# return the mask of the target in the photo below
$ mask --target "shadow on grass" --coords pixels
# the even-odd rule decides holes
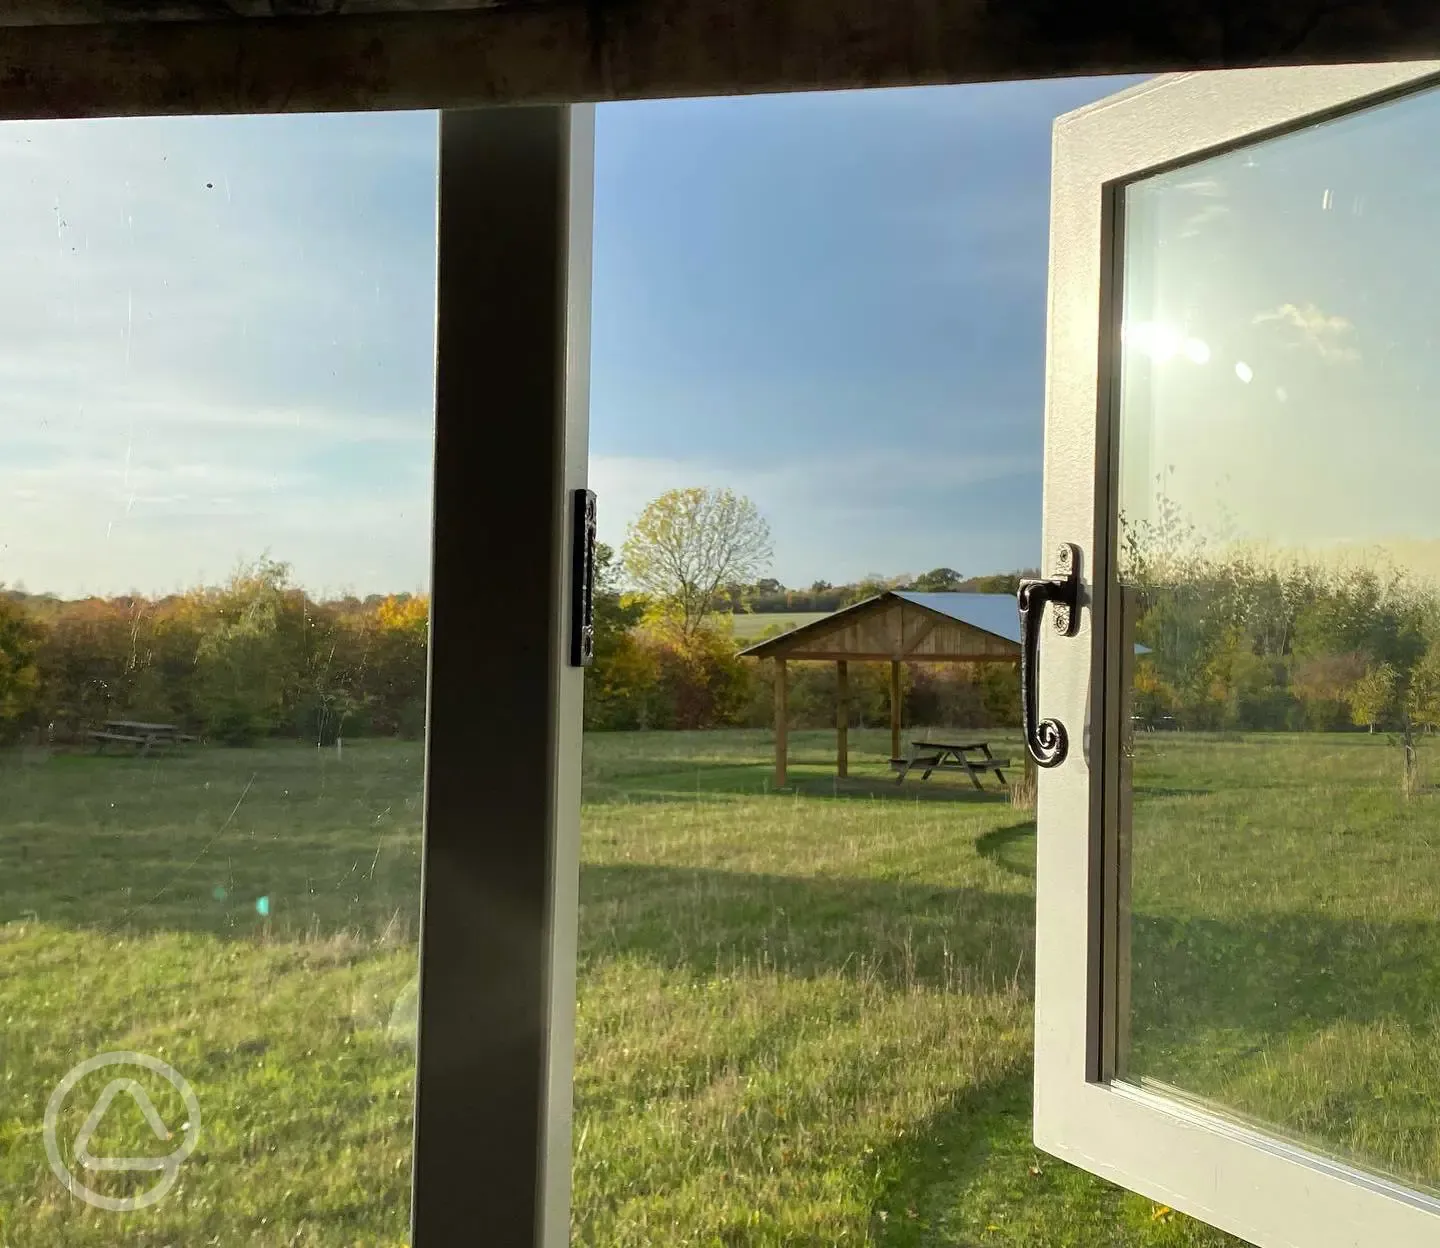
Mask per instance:
[[[1036,872],[1035,861],[1037,824],[1033,820],[990,830],[976,839],[975,848],[979,855],[995,863],[1008,873],[1034,880]]]
[[[767,763],[741,763],[721,760],[692,762],[679,767],[672,761],[631,769],[621,777],[588,773],[585,780],[586,803],[637,802],[670,802],[736,797],[786,800],[797,796],[846,800],[1006,804],[1010,793],[990,779],[978,790],[968,780],[949,775],[922,782],[917,774],[897,784],[893,775],[876,770],[871,774],[861,772],[842,779],[834,774],[832,767],[810,763],[792,764],[786,789],[774,789],[772,767]]]
[[[423,756],[419,743],[369,743],[340,753],[296,746],[269,746],[246,750],[194,748],[173,756],[146,759],[67,754],[31,761],[17,753],[0,758],[0,923],[31,922],[130,934],[177,930],[238,939],[294,938],[396,943],[412,940],[418,932]]]
[[[582,872],[582,956],[589,960],[628,955],[702,976],[757,966],[796,976],[841,973],[870,976],[892,986],[988,990],[1011,986],[1029,993],[1033,978],[1034,902],[1030,896],[863,878],[802,877],[635,864],[589,865]],[[1134,918],[1132,1000],[1138,1041],[1177,1051],[1223,1032],[1234,1037],[1237,1059],[1280,1036],[1313,1031],[1334,1023],[1391,1020],[1427,1027],[1440,992],[1440,925],[1420,922],[1373,923],[1305,913],[1258,914],[1251,923],[1137,914]],[[1019,875],[1033,870],[1033,856],[1025,852],[1034,824],[1006,827],[980,838],[979,850]]]
[[[1141,784],[1135,787],[1136,798],[1181,798],[1210,796],[1216,791],[1212,788],[1196,787],[1172,787],[1150,786]]]
[[[171,762],[59,757],[37,766],[6,766],[0,783],[0,923],[35,921],[111,932],[182,931],[246,940],[298,935],[401,941],[418,931],[421,747],[376,744],[337,755],[298,748],[201,751]],[[1030,896],[862,877],[813,877],[618,863],[584,868],[584,957],[638,956],[703,975],[745,963],[805,975],[842,971],[899,984],[1030,987],[1034,918]],[[1137,1041],[1179,1052],[1199,1038],[1231,1029],[1237,1057],[1272,1037],[1332,1024],[1392,1019],[1425,1028],[1440,997],[1440,923],[1337,917],[1318,910],[1261,912],[1234,918],[1141,914],[1134,918],[1132,959]],[[1008,823],[954,850],[978,853],[1019,878],[1033,874],[1033,821]],[[1004,801],[1002,796],[859,776],[839,796],[846,800]],[[739,774],[764,778],[765,766],[692,767],[720,792]],[[807,800],[811,783],[822,796],[831,779],[816,768],[799,776]],[[477,834],[484,834],[483,801],[477,797]]]
[[[877,1160],[883,1188],[873,1207],[870,1232],[879,1248],[967,1248],[981,1244],[1053,1248],[1216,1248],[1242,1242],[1177,1214],[1155,1217],[1156,1205],[1040,1152],[1032,1142],[1032,1072],[1028,1061],[992,1081],[959,1094],[917,1131],[900,1138]]]
[[[1337,1023],[1391,1020],[1426,1029],[1433,1025],[1435,1000],[1440,999],[1440,924],[1416,922],[1379,923],[1337,919],[1314,913],[1257,914],[1253,922],[1239,924],[1203,918],[1182,919],[1136,915],[1132,931],[1132,1013],[1152,1042],[1184,1042],[1188,1036],[1228,1031],[1237,1037],[1239,1056],[1268,1037]]]
[[[1033,902],[1028,896],[869,879],[800,877],[630,864],[586,865],[581,874],[581,957],[588,962],[628,956],[702,977],[754,967],[788,975],[813,976],[836,973],[875,980],[898,989],[922,987],[985,992],[1010,987],[1029,993],[1032,980]]]
[[[876,800],[930,801],[993,804],[1007,804],[1010,798],[1009,789],[996,786],[992,780],[982,789],[977,789],[967,781],[950,778],[937,782],[934,778],[923,782],[917,774],[897,784],[893,777],[852,776],[842,779],[835,776],[805,776],[792,777],[791,792],[797,792],[805,796]]]

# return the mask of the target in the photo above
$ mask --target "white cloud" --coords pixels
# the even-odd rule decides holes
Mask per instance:
[[[305,117],[0,124],[0,484],[0,581],[64,593],[167,589],[222,576],[240,559],[269,549],[309,585],[366,590],[422,587],[428,576],[433,310],[433,220],[424,207],[434,188],[433,121]],[[408,190],[420,208],[390,202]]]
[[[1360,351],[1348,343],[1354,332],[1354,325],[1345,317],[1325,313],[1314,304],[1308,302],[1301,305],[1285,303],[1274,309],[1260,312],[1252,318],[1256,325],[1271,323],[1297,330],[1295,341],[1312,349],[1323,358],[1334,362],[1355,363],[1361,359]]]

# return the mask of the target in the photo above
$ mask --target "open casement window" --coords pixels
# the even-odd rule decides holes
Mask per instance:
[[[1435,792],[1440,550],[1440,355],[1435,342],[1440,284],[1440,63],[1191,74],[1152,81],[1058,120],[1055,130],[1044,515],[1047,576],[1066,542],[1080,547],[1080,625],[1072,637],[1045,623],[1039,668],[1039,711],[1068,729],[1068,756],[1041,774],[1039,797],[1035,1137],[1041,1148],[1262,1246],[1429,1245],[1440,1241],[1440,793]]]

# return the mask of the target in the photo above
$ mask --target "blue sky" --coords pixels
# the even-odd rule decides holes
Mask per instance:
[[[1440,302],[1433,276],[1435,222],[1440,212],[1440,178],[1431,159],[1440,130],[1440,95],[1431,90],[1155,175],[1126,192],[1125,313],[1121,382],[1121,507],[1128,520],[1159,519],[1158,495],[1207,536],[1310,560],[1388,565],[1440,580],[1440,512],[1426,505],[1440,476],[1440,425],[1433,416],[1440,380],[1435,334]]]
[[[221,579],[241,560],[266,552],[293,563],[298,580],[321,589],[421,588],[427,579],[433,353],[435,117],[429,116],[202,119],[4,124],[0,141],[0,581],[65,594],[170,590]]]
[[[793,585],[948,564],[970,573],[1034,563],[1038,545],[1049,134],[1053,117],[1124,84],[1092,81],[604,106],[598,121],[591,463],[605,538],[614,542],[646,500],[675,485],[729,485],[753,497],[775,530],[775,574]],[[268,550],[317,591],[423,589],[427,576],[433,332],[435,115],[429,114],[4,124],[0,142],[0,581],[58,593],[162,591],[222,577],[239,560]]]
[[[601,110],[598,123],[591,477],[601,500],[601,535],[614,542],[643,501],[674,485],[729,485],[751,496],[772,523],[778,578],[794,585],[949,565],[969,574],[1034,564],[1038,557],[1050,130],[1053,117],[1127,85],[1114,79],[617,105]]]

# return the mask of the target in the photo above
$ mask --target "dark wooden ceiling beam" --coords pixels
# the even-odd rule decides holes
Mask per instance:
[[[492,7],[498,0],[4,0],[0,13],[0,26],[61,25],[275,18],[280,17],[335,17],[386,13],[470,10]]]
[[[1408,0],[1257,0],[1211,7],[1197,0],[1115,0],[1087,5],[1068,0],[511,0],[483,10],[376,15],[18,27],[0,30],[0,117],[438,107],[936,83],[1100,73],[1434,56],[1440,51],[1440,6]]]

